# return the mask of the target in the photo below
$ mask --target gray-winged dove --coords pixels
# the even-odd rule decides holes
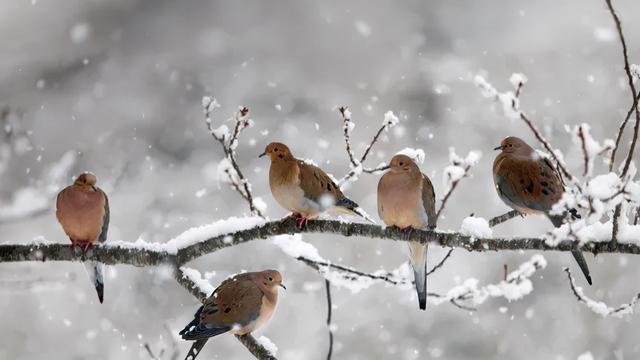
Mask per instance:
[[[556,228],[563,224],[565,215],[551,215],[550,212],[554,204],[560,200],[564,192],[562,181],[556,169],[548,159],[536,153],[534,149],[522,140],[516,137],[506,137],[495,150],[502,150],[496,157],[493,164],[493,172],[494,182],[499,196],[505,204],[523,214],[543,214],[547,216]],[[590,286],[592,282],[587,263],[581,251],[573,249],[572,253]],[[573,217],[580,217],[574,208],[570,212]]]
[[[373,222],[361,208],[353,201],[345,197],[341,190],[325,172],[317,167],[295,158],[287,146],[281,143],[273,142],[268,145],[260,157],[268,155],[271,161],[269,176],[270,189],[276,201],[283,207],[292,212],[291,217],[297,220],[300,228],[304,227],[308,220],[316,217],[321,213],[331,208],[352,215],[356,215]]]
[[[410,231],[414,229],[433,229],[436,225],[435,194],[432,184],[428,177],[421,172],[417,164],[409,157],[405,155],[396,155],[391,160],[389,170],[380,179],[378,185],[378,214],[387,226],[393,226]],[[413,268],[420,309],[426,310],[427,288],[426,270],[427,260],[427,244],[423,245],[417,242],[411,242],[409,246],[411,264]]]
[[[57,197],[56,210],[56,216],[64,231],[72,242],[72,247],[79,246],[86,249],[97,243],[106,242],[110,216],[108,199],[105,193],[95,185],[97,180],[95,175],[88,173],[82,173],[72,184],[61,191]],[[96,289],[100,303],[103,302],[104,283],[103,264],[93,261],[87,261],[85,266]]]
[[[244,335],[252,332],[267,322],[274,312],[278,298],[278,287],[284,288],[281,274],[275,270],[266,270],[264,271],[239,274],[222,282],[196,312],[193,320],[179,333],[184,340],[195,340],[185,359],[194,359],[209,338],[224,333],[229,332],[235,335]]]

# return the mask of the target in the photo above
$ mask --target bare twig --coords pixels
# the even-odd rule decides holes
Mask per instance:
[[[588,152],[586,148],[586,144],[585,137],[582,125],[580,125],[578,129],[578,136],[581,142],[581,148],[583,153],[584,161],[584,167],[583,176],[587,176],[589,172],[589,156]]]
[[[522,214],[516,210],[512,210],[502,215],[498,216],[497,216],[489,220],[489,226],[492,227],[507,221],[511,219],[520,215]]]
[[[628,172],[633,155],[638,135],[640,124],[640,110],[637,105],[639,100],[636,97],[636,91],[629,63],[627,47],[622,28],[621,22],[610,0],[605,0],[610,13],[615,23],[616,27],[622,47],[624,63],[624,69],[627,76],[628,83],[632,98],[633,108],[635,112],[636,118],[632,140],[626,160],[620,177],[624,179]],[[619,224],[619,218],[621,215],[621,210],[622,204],[618,204],[615,208],[613,216],[613,224],[611,245],[615,248],[617,245],[617,240]],[[624,130],[624,125],[626,125],[626,119],[621,126],[619,132],[619,136],[621,136]],[[619,137],[616,141],[616,148],[619,142]]]
[[[635,147],[638,135],[638,131],[640,124],[640,110],[637,105],[639,100],[636,97],[636,91],[630,66],[627,47],[622,28],[621,22],[610,0],[605,0],[608,8],[614,20],[619,37],[623,52],[624,65],[624,69],[627,76],[628,84],[631,94],[632,101],[636,117],[636,121],[632,140],[622,173],[621,178],[625,177],[628,171]],[[624,130],[624,127],[621,127],[620,136]]]
[[[333,335],[331,319],[332,317],[332,302],[330,288],[330,282],[325,278],[326,295],[327,301],[327,326],[329,330],[329,347],[327,355],[327,360],[331,360],[333,349]]]
[[[591,299],[584,295],[583,288],[576,286],[574,279],[569,268],[565,267],[564,270],[567,274],[572,292],[578,301],[586,305],[591,311],[604,317],[610,316],[621,317],[632,314],[636,305],[640,302],[640,293],[636,294],[629,303],[623,304],[615,308],[609,306],[602,302]]]
[[[449,249],[449,251],[447,253],[439,263],[434,266],[431,270],[426,273],[427,276],[430,275],[443,266],[446,261],[451,255],[454,249]]]
[[[624,119],[621,123],[619,127],[617,137],[616,135],[615,145],[612,150],[610,157],[609,166],[609,172],[613,171],[615,160],[616,153],[618,148],[625,128],[631,116],[637,109],[638,104],[640,101],[640,91],[639,91],[632,105],[629,109]]]

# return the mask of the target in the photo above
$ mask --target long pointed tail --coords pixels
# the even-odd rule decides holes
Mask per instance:
[[[427,279],[426,275],[427,259],[427,254],[428,246],[415,242],[409,243],[410,256],[410,260],[414,273],[415,285],[418,297],[419,307],[422,310],[426,310],[427,292]]]
[[[586,260],[582,252],[578,250],[574,250],[573,249],[572,254],[579,266],[587,281],[589,285],[592,285],[592,280],[590,275],[590,271],[587,264]]]
[[[349,215],[355,215],[361,217],[366,220],[376,225],[376,223],[358,204],[351,200],[345,197],[336,201],[334,205],[335,209],[341,212],[345,213]]]
[[[592,280],[588,266],[585,258],[583,254],[580,250],[573,250],[572,254],[579,266],[589,285],[592,285]],[[559,216],[547,214],[547,218],[548,217],[555,227],[559,227],[563,224],[564,220],[564,216]],[[575,210],[571,212],[573,216],[580,216],[575,214]]]
[[[95,286],[100,303],[103,303],[104,293],[104,265],[101,263],[93,261],[88,261],[84,263],[86,270],[93,285]]]
[[[210,338],[204,338],[206,339],[202,339],[194,341],[185,358],[185,360],[195,360],[196,357],[209,339]]]

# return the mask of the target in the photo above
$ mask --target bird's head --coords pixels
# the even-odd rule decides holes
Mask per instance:
[[[526,142],[519,138],[510,136],[503,139],[498,147],[494,148],[494,150],[500,150],[504,153],[514,154],[528,156],[534,151]]]
[[[283,289],[287,289],[282,282],[283,281],[282,276],[277,270],[266,270],[261,272],[256,273],[256,277],[255,280],[267,290],[270,291],[277,291],[277,287],[282,287]]]
[[[281,143],[277,142],[272,142],[266,146],[265,151],[258,157],[262,157],[266,155],[269,156],[270,160],[272,161],[284,159],[293,159],[293,156],[287,146]]]
[[[390,165],[389,163],[389,168],[392,173],[411,172],[416,171],[420,171],[417,165],[409,156],[400,154],[394,156],[391,160]]]
[[[94,174],[89,172],[86,172],[81,174],[76,178],[73,185],[84,189],[90,189],[95,186],[96,182],[97,182],[97,178]]]

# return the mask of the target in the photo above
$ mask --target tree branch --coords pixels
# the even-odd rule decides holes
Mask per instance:
[[[475,238],[458,233],[423,230],[414,230],[409,235],[391,227],[385,228],[376,225],[361,223],[347,223],[335,220],[310,220],[304,229],[299,229],[293,220],[284,221],[277,220],[248,229],[226,233],[183,247],[178,247],[174,254],[163,250],[157,250],[108,244],[96,246],[85,252],[78,249],[72,251],[69,245],[55,243],[33,244],[0,244],[0,262],[45,261],[79,261],[94,260],[109,264],[124,264],[136,266],[153,266],[167,263],[181,265],[200,257],[234,245],[260,239],[264,239],[278,235],[302,233],[333,234],[345,236],[400,241],[411,241],[423,243],[434,243],[443,247],[460,248],[476,252],[511,250],[536,250],[565,252],[577,249],[595,254],[606,253],[640,254],[640,245],[633,243],[621,243],[616,251],[609,248],[609,242],[597,242],[580,245],[570,240],[561,241],[557,246],[549,246],[543,238],[530,237],[499,238]]]
[[[492,227],[507,221],[511,219],[520,215],[522,214],[516,210],[512,210],[502,215],[497,216],[489,220],[489,226]]]
[[[329,280],[325,279],[325,283],[327,303],[327,326],[329,330],[329,349],[327,355],[327,360],[331,360],[333,348],[333,334],[331,321],[332,315],[332,304],[330,288],[330,284]]]
[[[640,300],[640,293],[636,294],[629,303],[623,304],[615,308],[613,308],[602,302],[591,299],[584,295],[583,289],[575,284],[573,277],[569,268],[565,267],[564,270],[567,274],[572,292],[578,301],[586,305],[591,311],[604,317],[610,316],[617,317],[621,317],[632,314],[636,305],[637,305]]]

